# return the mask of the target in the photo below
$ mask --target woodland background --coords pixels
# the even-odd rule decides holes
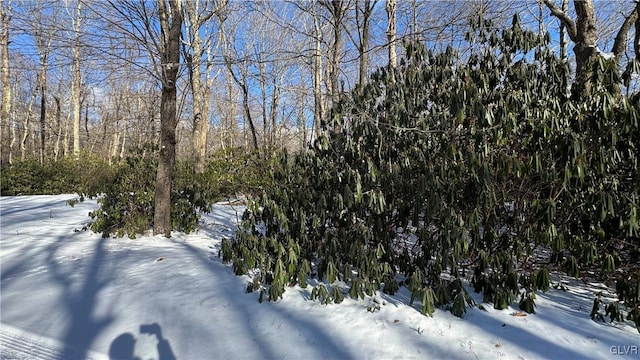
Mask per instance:
[[[392,294],[405,285],[429,315],[440,305],[460,317],[473,303],[462,281],[468,281],[500,310],[518,299],[522,311],[534,312],[535,292],[549,290],[551,272],[560,271],[574,277],[615,282],[619,302],[606,305],[612,320],[622,321],[621,303],[640,331],[640,297],[639,148],[640,1],[537,1],[251,1],[158,1],[6,1],[2,3],[2,195],[77,192],[82,198],[99,196],[100,209],[91,213],[93,230],[102,234],[133,237],[150,229],[169,238],[172,230],[194,231],[201,216],[222,196],[249,194],[251,199],[236,241],[222,241],[223,258],[232,263],[236,274],[254,274],[247,291],[260,291],[260,299],[279,300],[288,285],[305,285],[308,277],[328,280],[311,293],[323,302],[342,302],[345,287],[353,299],[380,290]],[[597,298],[591,318],[601,315]]]
[[[187,1],[183,3],[184,23],[180,41],[180,63],[177,83],[178,97],[177,156],[181,159],[207,157],[221,149],[239,148],[268,154],[276,147],[302,151],[317,135],[339,93],[363,84],[374,69],[387,65],[392,47],[401,57],[403,40],[419,40],[432,50],[442,50],[451,45],[464,55],[475,45],[464,39],[472,18],[481,15],[494,21],[496,27],[510,24],[513,14],[518,13],[525,28],[551,33],[551,46],[559,55],[575,61],[566,29],[542,1],[393,1],[350,0],[346,1]],[[109,163],[123,159],[135,149],[159,143],[161,62],[158,58],[160,43],[157,2],[143,1],[12,1],[2,1],[2,165],[31,158],[44,162],[59,160],[81,152],[93,154]],[[596,45],[605,52],[611,51],[622,24],[635,10],[632,0],[595,3]],[[628,41],[620,55],[623,64],[633,57],[633,41]],[[389,25],[387,4],[394,4],[396,21],[393,30]],[[566,2],[555,5],[565,9],[568,18],[575,18],[575,9]]]

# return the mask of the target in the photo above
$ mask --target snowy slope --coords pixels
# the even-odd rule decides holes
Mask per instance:
[[[308,300],[311,290],[295,287],[287,290],[283,299],[275,303],[258,303],[256,293],[245,294],[247,278],[234,276],[231,267],[222,263],[218,253],[221,237],[230,237],[243,208],[220,204],[215,206],[212,214],[205,216],[202,228],[195,234],[176,234],[171,238],[107,239],[84,229],[89,221],[88,212],[98,207],[93,200],[70,207],[65,202],[74,195],[54,196],[0,197],[0,359],[173,359],[496,359],[639,358],[640,334],[630,324],[593,322],[589,317],[594,291],[577,282],[570,283],[568,292],[556,290],[538,296],[536,314],[523,317],[513,315],[518,308],[498,311],[488,305],[468,311],[463,320],[439,309],[431,319],[408,305],[409,294],[404,290],[394,296],[380,295],[357,301],[347,298],[341,305],[324,305]],[[380,308],[375,313],[367,310],[372,304]],[[474,294],[478,303],[482,296]]]

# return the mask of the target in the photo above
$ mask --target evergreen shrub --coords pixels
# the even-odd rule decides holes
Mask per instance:
[[[24,160],[15,161],[12,165],[3,168],[0,174],[0,193],[4,196],[29,195],[44,195],[78,193],[95,194],[103,191],[106,180],[112,176],[112,167],[105,161],[90,153],[81,152],[78,158],[68,157],[57,160],[46,160],[42,165],[37,158],[28,158]]]
[[[572,276],[591,275],[603,279],[623,273],[637,279],[639,263],[634,259],[640,246],[637,215],[640,175],[638,170],[639,94],[622,95],[609,92],[606,79],[616,76],[604,59],[594,64],[594,95],[579,103],[569,99],[569,66],[547,47],[549,37],[522,29],[516,15],[510,28],[498,30],[487,20],[474,20],[474,31],[466,35],[472,50],[462,58],[452,46],[441,52],[428,51],[421,43],[406,43],[406,56],[397,68],[380,68],[365,86],[343,95],[334,106],[321,134],[307,152],[290,156],[285,152],[272,168],[273,184],[252,200],[236,239],[224,242],[224,259],[233,263],[236,274],[252,274],[252,290],[260,291],[260,299],[277,300],[290,284],[305,286],[311,277],[324,281],[311,295],[324,303],[342,300],[342,293],[358,299],[380,290],[392,293],[404,285],[411,293],[411,301],[419,301],[424,314],[432,314],[436,307],[448,308],[460,317],[473,302],[461,281],[466,278],[496,309],[504,309],[518,300],[523,310],[533,312],[536,291],[548,291],[552,271],[563,271]]]
[[[264,171],[269,166],[267,161],[251,153],[247,154],[240,149],[234,149],[216,152],[208,162],[204,173],[196,174],[193,170],[193,162],[188,159],[176,162],[171,191],[172,204],[171,209],[172,229],[188,233],[197,229],[201,214],[209,212],[213,204],[225,197],[253,193],[269,182]],[[94,220],[91,229],[106,236],[126,236],[133,238],[148,231],[153,224],[157,160],[146,151],[137,151],[115,167],[115,172],[105,184],[103,194],[93,193],[89,196],[97,196],[100,208],[90,213]]]

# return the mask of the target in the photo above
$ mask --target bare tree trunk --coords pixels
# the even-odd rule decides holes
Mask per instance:
[[[118,160],[122,160],[124,157],[126,146],[125,147],[126,141],[127,136],[123,136],[122,141]]]
[[[110,155],[111,153],[111,143],[107,141],[108,136],[107,131],[107,123],[105,120],[102,124],[102,137],[104,140],[102,143],[101,150],[101,154],[103,154],[109,165],[112,165],[112,160]]]
[[[329,96],[333,105],[337,104],[339,97],[339,80],[340,60],[343,42],[342,38],[343,22],[345,15],[345,10],[343,0],[332,0],[330,1],[320,1],[329,11],[331,15],[331,22],[333,33],[333,40],[330,49],[330,60],[328,68],[328,73],[330,88],[330,92]]]
[[[389,66],[393,68],[397,67],[396,39],[397,34],[396,25],[396,14],[397,0],[387,0],[386,5],[386,9],[388,20],[388,24],[386,33],[387,35],[388,46]]]
[[[120,131],[120,117],[121,97],[119,94],[115,96],[115,109],[113,129],[111,144],[109,155],[109,162],[115,161],[117,157],[117,153],[118,145],[120,141],[119,137]]]
[[[278,129],[277,123],[278,111],[280,103],[280,97],[282,81],[282,78],[274,77],[273,80],[273,92],[271,101],[270,112],[270,128],[271,126],[270,142],[271,146],[275,148],[276,146],[276,140],[278,137],[276,133],[276,129]],[[280,139],[281,143],[283,140],[281,137]]]
[[[205,81],[203,89],[203,93],[204,105],[202,109],[202,116],[205,121],[205,127],[204,131],[205,133],[203,137],[204,141],[204,149],[200,151],[202,151],[203,160],[204,158],[202,171],[204,172],[206,165],[206,154],[209,147],[210,149],[210,145],[208,145],[209,131],[208,119],[209,117],[211,94],[211,89],[213,85],[214,79],[211,73],[212,60],[208,47],[207,54],[207,63],[205,67],[206,70]]]
[[[580,1],[574,1],[577,18],[576,28],[577,32],[576,39],[578,39],[574,47],[574,51],[576,56],[576,81],[574,84],[575,88],[574,93],[576,98],[581,98],[591,94],[593,74],[591,64],[595,60],[597,41],[597,32],[594,7],[591,0],[582,2]]]
[[[49,55],[53,36],[50,33],[46,34],[50,37],[45,38],[45,34],[36,32],[36,44],[40,60],[40,75],[39,79],[40,99],[40,133],[39,160],[42,165],[44,162],[46,147],[46,114],[47,92],[47,76]]]
[[[0,37],[0,45],[2,53],[1,60],[1,72],[0,77],[2,80],[2,100],[0,112],[1,135],[0,140],[2,144],[0,150],[1,154],[0,163],[0,167],[5,167],[11,163],[12,142],[11,138],[10,127],[11,97],[11,91],[8,49],[9,39],[9,33],[10,11],[9,5],[4,2],[0,5],[1,30]]]
[[[15,122],[11,125],[10,130],[11,128],[11,141],[9,147],[10,151],[9,152],[9,163],[11,164],[13,161],[13,149],[17,138],[16,135],[16,124]]]
[[[236,127],[237,103],[235,101],[233,82],[230,73],[227,77],[228,100],[229,106],[228,117],[228,121],[226,129],[227,135],[228,146],[232,149],[235,145]]]
[[[314,129],[315,135],[317,137],[323,126],[324,119],[322,92],[322,49],[321,45],[322,37],[322,33],[319,21],[319,18],[316,12],[316,6],[314,2],[312,9],[312,14],[314,22],[315,37],[315,41],[313,75],[314,111]]]
[[[258,151],[259,149],[257,137],[257,133],[252,117],[249,104],[249,94],[246,75],[242,74],[242,80],[238,79],[233,72],[232,68],[228,69],[232,72],[232,75],[237,84],[240,88],[242,92],[242,100],[245,117],[246,122],[248,122],[250,129],[252,137],[252,141],[254,150]]]
[[[54,160],[58,161],[60,153],[60,141],[62,134],[61,111],[61,102],[60,97],[56,95],[57,96],[53,96],[56,107],[55,120],[56,118],[56,130],[57,128],[56,140],[54,148]]]
[[[300,140],[300,151],[303,152],[307,149],[307,141],[309,140],[308,135],[308,131],[306,123],[305,110],[305,96],[299,95],[298,98],[298,102],[297,106],[298,110],[298,123],[300,130],[301,137]],[[306,86],[302,72],[299,77],[301,77],[300,82],[302,84],[306,87]],[[307,88],[304,88],[304,93],[307,93]]]
[[[70,145],[69,136],[69,129],[70,121],[71,119],[70,114],[68,114],[65,121],[64,128],[63,152],[63,157],[65,157],[69,156],[69,143]]]
[[[74,65],[73,66],[73,79],[71,99],[72,103],[73,119],[73,151],[74,157],[78,158],[80,150],[80,132],[81,110],[81,79],[80,56],[80,38],[79,40],[81,21],[81,1],[77,1],[76,10],[76,15],[73,24],[75,39],[73,50]]]
[[[46,105],[47,83],[47,76],[46,55],[45,59],[41,66],[40,91],[41,100],[40,103],[40,138],[39,159],[41,164],[44,164],[46,136],[45,137],[46,119]]]
[[[138,122],[140,125],[140,130],[137,135],[137,141],[136,145],[137,149],[142,148],[143,142],[143,138],[145,138],[149,135],[144,133],[146,133],[148,128],[147,128],[145,120],[144,122],[145,117],[143,112],[142,114],[142,109],[144,109],[143,103],[142,96],[138,95],[136,99],[137,108],[138,108],[140,112],[138,116]]]
[[[602,55],[597,46],[598,37],[596,23],[595,12],[592,0],[574,0],[574,6],[576,13],[576,20],[571,19],[567,12],[560,8],[551,0],[543,0],[546,6],[550,9],[551,13],[561,21],[566,27],[568,35],[574,43],[574,50],[576,61],[576,72],[571,91],[573,100],[578,100],[590,95],[593,87],[593,69],[592,64]],[[634,10],[625,20],[621,26],[615,39],[612,51],[613,53],[613,59],[619,66],[619,61],[627,45],[627,35],[632,25],[638,17],[638,5]],[[618,84],[612,84],[614,92],[619,88]]]
[[[367,72],[369,56],[368,53],[369,49],[371,17],[373,12],[373,9],[377,1],[372,2],[369,0],[358,0],[356,3],[356,21],[358,25],[359,37],[359,41],[358,50],[360,59],[359,60],[359,78],[358,87],[363,88],[367,81]],[[359,4],[362,1],[362,5]]]
[[[251,131],[253,148],[254,150],[259,151],[259,148],[256,129],[251,115],[249,103],[249,93],[247,77],[245,73],[241,73],[241,78],[235,74],[229,53],[229,46],[224,31],[223,25],[224,20],[221,19],[221,38],[223,42],[223,51],[225,60],[225,64],[230,75],[236,84],[240,89],[242,93],[242,101],[245,119],[244,124],[248,123]]]
[[[211,70],[212,64],[210,40],[210,35],[202,34],[202,26],[216,14],[226,9],[229,0],[204,2],[205,7],[212,6],[208,11],[203,13],[200,8],[201,3],[197,1],[185,1],[188,25],[185,27],[190,44],[191,50],[188,61],[191,87],[192,92],[194,113],[192,140],[195,173],[204,173],[206,161],[208,126],[209,104],[210,89],[212,85]],[[202,69],[201,64],[203,56],[203,41],[205,42],[206,55],[204,68],[205,74],[204,83],[202,79]]]
[[[635,55],[635,61],[640,61],[640,1],[636,6],[636,12],[638,16],[635,23],[635,29],[634,44],[633,44]]]
[[[262,136],[263,138],[263,150],[266,155],[267,150],[271,144],[270,141],[270,135],[267,111],[266,75],[266,64],[259,59],[259,63],[258,66],[260,74],[260,85],[262,108],[263,134]]]
[[[84,126],[86,137],[86,142],[87,144],[92,143],[91,140],[91,135],[89,129],[89,118],[88,120],[89,105],[87,97],[84,97],[81,101],[81,108],[83,104],[84,106]]]
[[[560,30],[559,28],[560,33],[560,58],[564,61],[568,61],[568,45],[566,37],[566,27],[565,22],[560,21]],[[568,12],[568,0],[563,0],[562,3],[562,9],[563,14]]]
[[[160,148],[156,182],[155,197],[154,228],[154,234],[161,234],[170,238],[172,228],[171,219],[171,188],[176,152],[177,102],[177,90],[176,83],[180,60],[180,41],[182,22],[182,14],[179,0],[169,0],[168,5],[163,0],[159,1],[159,13],[163,46],[161,55],[162,77],[161,110]]]
[[[201,64],[202,54],[202,39],[200,33],[200,29],[204,22],[212,16],[214,12],[211,12],[204,17],[199,16],[201,2],[197,1],[186,1],[185,4],[188,24],[186,25],[187,34],[192,52],[187,55],[187,62],[189,69],[190,82],[193,101],[193,120],[192,143],[192,150],[194,161],[194,172],[199,173],[203,173],[205,168],[208,120],[204,115],[204,109],[207,105],[204,98],[203,90]]]
[[[33,106],[37,95],[34,93],[29,102],[26,115],[24,117],[22,125],[23,132],[20,143],[20,159],[25,161],[26,155],[26,145],[29,134],[30,126],[30,120],[33,115]]]

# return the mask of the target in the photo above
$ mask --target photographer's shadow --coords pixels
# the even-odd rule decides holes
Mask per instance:
[[[109,351],[109,360],[142,360],[139,358],[134,356],[136,341],[136,337],[130,333],[123,333],[116,338],[111,344]],[[140,325],[140,333],[143,334],[155,335],[158,342],[157,346],[158,360],[176,360],[176,358],[167,339],[163,338],[160,325],[156,323],[146,325]]]

